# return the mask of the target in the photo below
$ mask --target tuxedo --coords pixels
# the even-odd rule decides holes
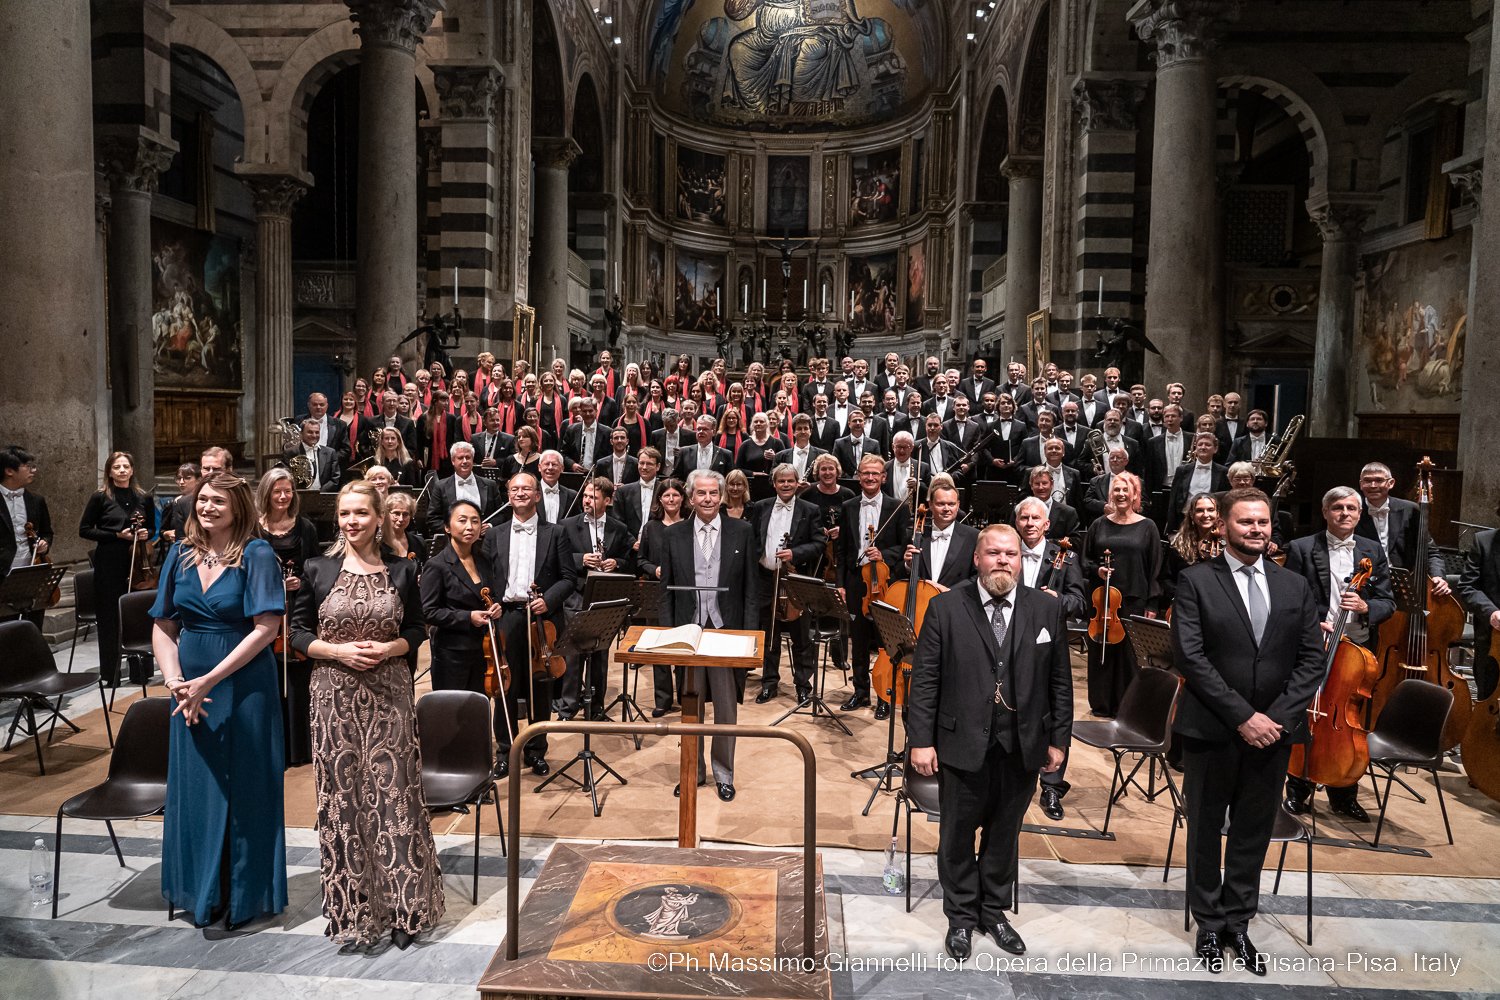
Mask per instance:
[[[504,638],[508,661],[515,663],[529,663],[530,643],[526,604],[510,600],[507,590],[511,564],[513,536],[522,529],[508,521],[485,533],[478,554],[486,563],[490,579],[499,593],[496,598],[502,605],[503,611],[497,626]],[[563,604],[576,585],[573,564],[561,527],[546,523],[540,518],[540,506],[531,523],[534,552],[532,580],[546,603],[546,613],[538,618],[552,622],[561,633],[564,626]],[[523,721],[518,712],[518,700],[529,695],[528,712],[531,721],[545,721],[550,717],[553,683],[550,677],[540,674],[528,680],[517,673],[505,695],[510,718],[518,723]],[[546,736],[529,739],[523,755],[529,760],[545,757],[547,746]],[[508,755],[511,742],[500,713],[496,711],[498,753]]]
[[[1485,699],[1494,691],[1500,670],[1496,665],[1493,635],[1490,620],[1500,602],[1500,546],[1495,528],[1476,533],[1455,590],[1458,597],[1474,617],[1475,678],[1480,699]]]
[[[662,468],[669,475],[676,463],[676,455],[672,456],[672,460],[668,461],[666,450],[667,436],[669,432],[663,427],[652,431],[650,437],[650,443],[660,454],[662,458]],[[696,446],[696,436],[692,430],[680,423],[675,432],[677,449]]]
[[[950,536],[940,565],[933,565],[933,553],[935,525],[931,526],[918,537],[918,544],[921,550],[913,559],[908,571],[908,576],[916,575],[921,579],[929,580],[950,589],[973,580],[977,574],[974,558],[978,535],[978,529],[955,521],[948,529]]]
[[[1012,418],[1009,422],[997,419],[990,429],[994,432],[984,450],[981,463],[984,473],[981,478],[1019,483],[1022,470],[1018,463],[1021,456],[1021,446],[1026,436],[1027,429],[1021,421]],[[993,462],[997,459],[1010,464],[1003,468],[996,467]],[[1008,422],[1008,436],[1005,428]]]
[[[813,412],[814,398],[818,395],[823,395],[827,400],[831,409],[834,399],[834,382],[827,380],[821,381],[810,381],[801,386],[799,393],[799,399],[801,406],[801,411],[809,413]]]
[[[1146,463],[1147,471],[1145,490],[1149,493],[1164,489],[1170,490],[1174,483],[1177,469],[1184,464],[1191,465],[1194,460],[1192,456],[1192,435],[1186,432],[1181,432],[1181,453],[1176,464],[1168,464],[1166,448],[1167,442],[1165,434],[1153,438],[1146,444]]]
[[[759,575],[757,569],[759,549],[753,524],[746,520],[719,515],[709,523],[716,528],[705,574],[717,563],[716,585],[725,590],[717,594],[670,589],[677,586],[692,588],[698,585],[701,519],[695,514],[665,528],[664,557],[660,565],[663,588],[662,624],[671,627],[694,623],[726,629],[753,628],[758,600]],[[695,689],[712,701],[715,724],[735,725],[747,671],[695,667]],[[734,738],[715,736],[712,749],[714,778],[717,783],[734,783]],[[701,745],[697,773],[701,783],[706,776]]]
[[[1126,470],[1138,476],[1144,477],[1147,473],[1144,456],[1144,445],[1122,431],[1120,438],[1129,457],[1127,463]],[[1107,462],[1109,447],[1107,436],[1103,446],[1102,456],[1107,472],[1108,466]]]
[[[608,478],[618,486],[639,480],[638,462],[635,457],[627,453],[623,459],[623,467],[621,477],[617,479],[614,474],[615,464],[612,449],[596,462],[592,470],[592,476]]]
[[[1065,617],[1069,620],[1079,620],[1089,617],[1089,607],[1079,562],[1075,552],[1071,551],[1065,556],[1060,567],[1053,568],[1060,550],[1059,541],[1049,538],[1044,540],[1042,556],[1034,583],[1037,589],[1049,589],[1055,592],[1062,602]],[[1023,565],[1021,583],[1026,585],[1026,547],[1023,541]]]
[[[425,531],[435,547],[445,543],[447,522],[452,507],[457,501],[457,491],[456,476],[450,476],[435,480],[427,490],[427,507],[425,519]],[[488,519],[503,505],[501,489],[496,483],[475,474],[473,478],[479,492],[481,517]]]
[[[582,422],[570,424],[563,433],[561,450],[568,462],[569,470],[574,465],[586,465],[589,469],[601,458],[611,453],[610,436],[611,432],[603,420],[596,420],[592,427],[594,444],[591,463],[584,463],[585,449],[585,428]]]
[[[1053,500],[1049,506],[1049,527],[1046,533],[1046,539],[1055,542],[1067,538],[1072,542],[1077,543],[1079,528],[1079,515],[1076,509],[1061,500]]]
[[[555,518],[548,510],[546,502],[547,486],[538,476],[537,499],[537,516],[544,523],[557,524],[579,512],[578,502],[579,492],[564,486],[559,482],[557,486],[557,508]]]
[[[953,417],[945,421],[942,426],[942,436],[958,446],[961,453],[971,452],[983,434],[980,424],[972,418],[967,418],[961,426],[957,421],[957,417]]]
[[[1034,467],[1045,463],[1045,455],[1044,451],[1045,441],[1039,434],[1033,433],[1022,440],[1019,450],[1019,456],[1024,472]],[[1065,449],[1063,462],[1067,464],[1068,454]]]
[[[1416,503],[1390,496],[1387,501],[1389,510],[1387,539],[1385,549],[1389,564],[1394,567],[1412,570],[1418,546],[1419,508]],[[1362,513],[1354,533],[1379,542],[1379,532],[1366,500],[1361,499]],[[1428,554],[1428,575],[1433,576],[1444,576],[1446,572],[1443,560],[1429,534],[1426,542]]]
[[[1166,523],[1167,532],[1175,532],[1184,519],[1184,509],[1191,495],[1191,484],[1196,462],[1188,462],[1180,465],[1174,473],[1169,500]],[[1208,492],[1216,494],[1229,490],[1227,468],[1214,462],[1211,466],[1211,485]]]
[[[1010,395],[1018,408],[1032,401],[1032,395],[1028,384],[1007,382],[999,384],[996,388],[997,395]]]
[[[851,477],[857,475],[859,459],[866,455],[881,455],[880,444],[867,434],[861,437],[860,452],[856,457],[854,450],[854,439],[850,437],[840,437],[834,444],[832,452],[839,461],[845,476]]]
[[[1071,431],[1065,424],[1059,423],[1054,428],[1053,437],[1063,440],[1066,446],[1063,461],[1066,465],[1079,466],[1088,463],[1091,469],[1091,455],[1088,445],[1088,435],[1090,428],[1081,422],[1076,422]]]
[[[1373,647],[1374,629],[1393,615],[1395,610],[1389,565],[1378,543],[1354,533],[1350,538],[1355,544],[1352,561],[1356,570],[1363,559],[1370,558],[1372,565],[1371,578],[1361,592],[1369,610],[1363,615],[1351,615],[1351,622],[1370,629],[1370,640],[1365,645]],[[1306,578],[1320,609],[1324,612],[1320,617],[1327,620],[1332,586],[1327,530],[1320,530],[1315,533],[1289,542],[1284,548],[1286,555],[1285,568]]]
[[[925,415],[920,414],[913,416],[904,413],[900,413],[891,420],[893,434],[904,431],[910,434],[915,441],[925,435]]]
[[[1257,457],[1254,453],[1254,442],[1247,431],[1233,441],[1230,447],[1228,458],[1230,463],[1244,461],[1255,461]],[[1263,433],[1260,443],[1262,448],[1271,442],[1271,436],[1268,431]],[[1221,436],[1221,446],[1223,440]]]
[[[639,477],[616,489],[612,503],[609,509],[610,515],[624,525],[631,539],[635,540],[639,537],[643,526],[650,516],[650,510],[642,511],[642,493],[647,488],[645,483]],[[665,480],[660,475],[649,485],[653,506],[657,494]]]
[[[1004,921],[1015,883],[1018,839],[1023,818],[1050,747],[1065,751],[1071,741],[1072,685],[1065,622],[1059,598],[1018,585],[1004,598],[1012,604],[1003,645],[998,643],[978,583],[966,583],[929,601],[914,660],[907,703],[908,747],[935,749],[940,773],[939,867],[944,911],[951,927],[992,927]],[[982,829],[983,854],[975,858],[975,833]],[[1006,704],[995,704],[996,687],[1001,690]]]
[[[1061,492],[1061,499],[1070,504],[1075,503],[1079,494],[1081,483],[1081,475],[1074,467],[1066,465],[1062,465],[1055,469],[1048,468],[1053,474],[1053,490],[1054,494]],[[1061,484],[1057,481],[1060,474],[1062,480]],[[1023,493],[1029,493],[1029,489],[1023,489]]]
[[[867,417],[865,425],[865,435],[877,442],[880,454],[884,457],[889,458],[891,451],[891,439],[894,432],[887,418],[877,413],[877,414]]]
[[[909,385],[919,393],[925,400],[929,399],[935,395],[932,384],[934,376],[932,375],[923,374],[915,377],[910,380]]]
[[[327,446],[317,446],[315,450],[316,458],[314,462],[318,485],[320,492],[336,492],[340,486],[340,463],[335,449]],[[282,455],[282,463],[289,463],[295,456],[307,456],[307,447],[299,443],[285,450]]]
[[[1097,427],[1101,425],[1105,414],[1110,407],[1106,404],[1098,401],[1096,397],[1090,397],[1082,400],[1079,407],[1079,423],[1089,428]]]
[[[1061,422],[1061,411],[1044,400],[1039,404],[1035,399],[1017,408],[1016,419],[1021,421],[1034,433],[1039,427],[1038,414],[1041,409],[1049,409],[1054,415],[1054,427]]]
[[[872,648],[879,646],[879,638],[872,621],[861,609],[866,591],[862,571],[862,554],[868,543],[861,529],[864,498],[862,493],[843,503],[840,511],[838,567],[839,584],[844,589],[846,603],[852,615],[851,636],[854,699],[868,699],[870,695],[870,675],[869,660]],[[887,566],[901,566],[906,545],[911,536],[910,509],[883,492],[877,494],[874,524],[877,530],[874,542]]]
[[[1215,434],[1219,442],[1219,447],[1215,460],[1225,464],[1231,453],[1233,445],[1240,439],[1249,435],[1244,416],[1231,421],[1227,418],[1220,418],[1215,429]]]
[[[754,527],[755,537],[761,557],[758,573],[759,579],[758,625],[768,637],[762,668],[762,689],[779,684],[780,642],[773,648],[768,641],[772,631],[771,617],[773,613],[771,598],[777,571],[764,567],[765,556],[789,547],[793,558],[783,572],[810,576],[825,549],[826,537],[821,510],[814,504],[793,497],[785,547],[782,537],[770,537],[769,531],[780,503],[779,497],[773,496],[751,505],[746,517]],[[774,630],[791,638],[794,684],[799,701],[812,690],[815,670],[815,657],[809,629],[808,616],[802,615],[795,622],[778,624]]]
[[[495,468],[503,468],[507,459],[515,450],[515,437],[502,431],[495,432],[481,431],[469,439],[475,450],[475,466],[482,465],[486,458],[494,458]]]
[[[349,425],[334,415],[326,412],[320,422],[320,431],[319,444],[332,448],[337,454],[341,468],[349,465],[353,454],[350,438]],[[304,420],[311,419],[310,414],[305,413],[292,418],[299,431]]]
[[[586,515],[580,513],[570,517],[560,523],[567,555],[572,564],[575,586],[564,602],[564,609],[572,615],[584,609],[584,593],[588,576],[594,572],[583,564],[584,557],[602,547],[603,558],[616,560],[618,566],[613,572],[634,576],[636,560],[633,546],[635,538],[621,522],[605,515],[602,533],[597,537]],[[566,656],[566,671],[554,690],[554,707],[560,717],[571,718],[579,709],[583,682],[584,656],[577,654]],[[601,651],[587,657],[593,696],[584,718],[595,719],[602,712],[607,684],[608,652]]]
[[[954,404],[955,397],[951,392],[945,396],[932,396],[924,401],[921,412],[925,415],[937,412],[944,422],[953,417],[955,409]]]
[[[874,383],[867,379],[861,382],[851,378],[845,380],[849,391],[849,399],[857,406],[865,392],[874,392],[876,387]]]
[[[697,468],[698,444],[695,437],[692,444],[679,450],[674,477],[686,483],[687,476]],[[712,445],[712,460],[708,469],[726,476],[733,466],[733,457],[727,448]]]
[[[807,455],[804,468],[799,471],[799,478],[806,483],[812,480],[812,466],[817,457],[829,452],[810,443],[806,450]],[[779,452],[775,456],[777,464],[795,464],[794,460],[796,448],[795,445]]]
[[[25,519],[20,526],[13,523],[7,501],[0,497],[0,579],[4,579],[9,573],[13,562],[26,544],[25,540],[17,541],[17,528],[23,528],[28,521],[34,528],[37,540],[47,542],[50,549],[53,539],[53,529],[47,504],[45,499],[29,490],[22,490],[22,502],[25,513]]]
[[[957,392],[961,395],[967,396],[976,406],[981,402],[985,393],[995,391],[996,385],[995,381],[987,377],[976,379],[971,375],[960,380],[957,387]]]
[[[832,452],[834,443],[843,435],[842,427],[830,410],[824,417],[820,418],[814,414],[809,413],[813,425],[810,442],[825,451]],[[822,425],[820,430],[820,421]]]
[[[882,370],[874,376],[874,383],[876,387],[878,397],[883,397],[884,393],[888,391],[895,390],[899,393],[900,390],[896,388],[896,373]]]
[[[1082,503],[1082,514],[1088,523],[1103,515],[1103,506],[1108,502],[1110,484],[1114,477],[1112,473],[1106,472],[1093,478],[1086,489]]]
[[[1306,579],[1263,558],[1251,588],[1264,584],[1265,618],[1262,637],[1257,642],[1247,603],[1235,578],[1239,560],[1228,552],[1188,567],[1178,576],[1171,628],[1175,666],[1184,681],[1173,730],[1182,737],[1189,862],[1188,903],[1201,931],[1244,932],[1257,909],[1260,874],[1279,805],[1292,743],[1305,731],[1306,710],[1323,678],[1322,611]],[[1251,747],[1235,729],[1259,711],[1283,728],[1283,736],[1267,747]],[[1221,877],[1221,832],[1228,813],[1228,831]]]
[[[922,484],[924,488],[939,471],[953,477],[956,485],[965,485],[972,471],[975,460],[971,455],[967,463],[970,467],[969,473],[961,471],[959,464],[964,452],[951,441],[941,437],[935,445],[925,436],[918,440],[913,453],[922,470]],[[934,453],[941,457],[941,469],[935,471],[933,467]]]

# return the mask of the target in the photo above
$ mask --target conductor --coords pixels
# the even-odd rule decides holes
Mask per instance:
[[[975,544],[976,583],[964,583],[931,599],[919,637],[909,690],[908,749],[910,763],[920,775],[939,774],[940,820],[938,870],[949,927],[944,947],[955,960],[969,957],[975,928],[1011,954],[1024,954],[1026,945],[1004,916],[1016,877],[1017,843],[1023,816],[1036,787],[1039,772],[1057,770],[1071,738],[1072,689],[1062,601],[1040,590],[1022,586],[1022,544],[1009,525],[992,524],[980,532]],[[976,831],[983,829],[978,856],[974,849]]]
[[[1234,949],[1242,966],[1264,977],[1267,962],[1248,937],[1247,926],[1256,913],[1261,870],[1273,828],[1291,748],[1305,726],[1305,712],[1322,679],[1321,610],[1305,578],[1264,558],[1272,525],[1269,498],[1257,489],[1229,490],[1221,502],[1226,544],[1222,556],[1189,566],[1179,576],[1173,614],[1174,663],[1186,683],[1174,729],[1182,738],[1190,882],[1187,890],[1190,909],[1198,925],[1195,953],[1215,974],[1223,969],[1223,947]],[[1228,812],[1222,876],[1220,839]]]

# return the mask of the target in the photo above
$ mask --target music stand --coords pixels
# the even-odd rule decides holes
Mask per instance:
[[[1011,483],[1000,481],[976,481],[971,486],[969,492],[971,502],[970,509],[977,513],[983,511],[990,523],[1009,522],[1012,518],[1013,510],[1017,500],[1015,487]]]
[[[564,487],[575,491],[580,492],[585,481],[592,478],[592,474],[588,472],[580,473],[563,471],[559,476],[559,484]]]
[[[817,577],[789,574],[782,580],[788,600],[802,610],[802,615],[846,621],[848,617],[847,609],[839,598],[836,588]],[[852,738],[852,732],[829,707],[822,696],[826,673],[815,679],[809,699],[801,701],[770,724],[776,726],[795,714],[802,714],[804,708],[812,718],[823,718],[831,721]],[[779,656],[779,648],[775,653]]]
[[[1392,591],[1397,610],[1409,613],[1425,613],[1425,588],[1418,586],[1426,580],[1414,574],[1411,569],[1402,567],[1390,567],[1389,572]]]
[[[1171,626],[1167,621],[1136,615],[1121,618],[1127,636],[1135,653],[1138,669],[1150,666],[1172,671],[1174,657]],[[1155,787],[1156,758],[1143,757],[1132,769],[1121,785],[1121,795],[1127,785],[1133,784],[1152,802],[1160,793]],[[1149,759],[1150,765],[1148,772],[1148,787],[1142,790],[1135,778],[1140,766]]]
[[[564,656],[575,654],[585,657],[608,650],[629,614],[625,599],[589,606],[575,615],[568,624],[567,634],[553,651]],[[538,794],[558,778],[564,777],[589,793],[596,819],[602,812],[597,793],[597,782],[593,768],[595,763],[624,786],[628,781],[601,759],[591,748],[591,734],[585,729],[583,747],[568,762],[538,785],[535,790]],[[584,664],[584,700],[591,703],[593,690],[591,673]],[[567,773],[574,765],[582,762],[584,777],[582,781]]]
[[[750,502],[756,502],[767,499],[776,494],[769,474],[754,474],[748,476],[750,490],[749,495]]]
[[[44,609],[49,605],[51,593],[60,583],[66,572],[65,568],[48,563],[40,563],[15,569],[0,582],[0,618],[16,617]]]
[[[590,608],[622,601],[626,604],[626,613],[618,630],[621,635],[640,611],[640,581],[628,574],[616,573],[590,572],[585,581],[583,605]],[[622,683],[619,695],[596,715],[589,717],[589,721],[611,721],[609,713],[617,703],[622,704],[622,722],[629,723],[636,721],[632,714],[643,722],[650,721],[629,692],[626,683],[629,668],[622,663]],[[641,749],[643,738],[638,735],[633,737],[636,749]]]
[[[889,693],[891,708],[888,718],[888,735],[886,756],[883,763],[852,772],[850,776],[858,778],[874,777],[879,778],[861,815],[868,815],[875,799],[882,790],[894,790],[893,777],[897,772],[903,775],[906,756],[905,746],[897,752],[894,740],[897,700],[905,705],[905,694],[900,692],[909,672],[909,661],[916,649],[917,640],[912,622],[906,619],[902,610],[880,601],[871,604],[871,617],[881,637],[882,645],[892,663],[892,689]]]

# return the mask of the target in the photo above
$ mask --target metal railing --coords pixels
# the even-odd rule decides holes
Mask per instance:
[[[777,739],[792,743],[801,754],[803,763],[803,956],[810,961],[815,959],[816,932],[815,905],[817,787],[814,751],[809,741],[798,732],[766,726],[693,723],[628,723],[569,721],[550,721],[529,725],[517,735],[510,749],[507,789],[508,797],[507,920],[506,961],[517,961],[519,949],[521,787],[520,782],[524,749],[530,738],[558,733],[588,733],[592,735],[659,736],[722,736]]]

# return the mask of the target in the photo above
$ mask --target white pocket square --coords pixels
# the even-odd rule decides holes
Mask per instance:
[[[1036,644],[1041,644],[1049,642],[1051,639],[1049,631],[1044,627],[1037,636],[1036,640]]]

